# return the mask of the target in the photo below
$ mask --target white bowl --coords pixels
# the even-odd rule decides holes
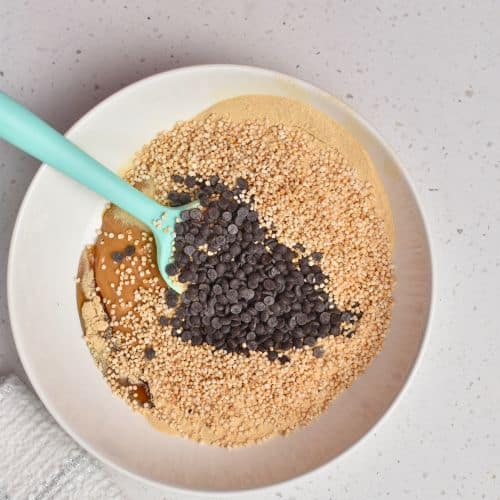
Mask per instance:
[[[159,433],[111,392],[95,365],[83,339],[76,303],[74,281],[80,254],[84,245],[93,241],[105,201],[47,166],[42,166],[29,187],[18,216],[11,243],[8,273],[8,296],[11,322],[17,347],[25,369],[37,393],[56,420],[82,446],[105,462],[144,480],[174,488],[199,492],[234,492],[265,487],[303,475],[335,459],[369,433],[396,400],[407,382],[421,350],[431,306],[431,262],[427,233],[413,190],[398,161],[377,133],[348,107],[318,88],[275,72],[249,67],[222,65],[190,67],[164,73],[143,80],[122,90],[98,105],[71,128],[66,136],[115,172],[124,166],[134,153],[160,131],[169,128],[178,120],[188,119],[219,100],[243,94],[272,94],[301,100],[328,114],[347,129],[368,150],[379,172],[389,197],[394,217],[396,242],[395,257],[397,283],[391,329],[381,353],[358,380],[314,423],[291,434],[243,449],[226,450]]]

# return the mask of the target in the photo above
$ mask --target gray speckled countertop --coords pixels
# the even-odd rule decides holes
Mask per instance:
[[[311,81],[345,100],[379,130],[396,151],[413,180],[428,219],[435,252],[437,305],[425,357],[408,391],[394,411],[360,448],[312,477],[274,490],[258,498],[309,499],[368,499],[500,498],[500,393],[498,389],[500,340],[497,312],[500,291],[500,32],[498,28],[500,4],[497,0],[455,1],[272,1],[85,1],[53,0],[49,2],[5,0],[0,1],[0,88],[17,98],[63,131],[102,99],[139,78],[180,66],[212,62],[248,64],[272,68]],[[17,210],[38,162],[0,142],[0,375],[12,371],[24,377],[11,335],[7,313],[5,283],[8,245]],[[189,497],[155,490],[113,473],[130,499],[185,499]]]

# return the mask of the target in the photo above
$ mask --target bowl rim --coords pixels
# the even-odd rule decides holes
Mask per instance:
[[[397,166],[413,197],[421,219],[426,242],[426,247],[429,257],[430,279],[428,312],[421,342],[414,362],[400,390],[386,410],[366,433],[334,458],[308,471],[288,479],[265,486],[235,490],[209,491],[175,486],[146,478],[113,462],[104,456],[78,435],[64,419],[48,402],[48,398],[30,371],[30,366],[17,334],[19,328],[10,306],[13,301],[15,282],[13,274],[14,249],[16,245],[25,209],[30,200],[32,192],[36,189],[40,178],[48,165],[42,164],[31,180],[19,207],[10,241],[7,265],[7,303],[12,334],[21,363],[35,391],[47,410],[61,428],[81,447],[104,464],[127,476],[156,488],[168,490],[178,493],[212,497],[226,497],[250,493],[264,493],[311,477],[345,457],[363,444],[369,435],[373,434],[385,421],[406,394],[409,386],[422,362],[423,356],[428,347],[430,328],[433,322],[435,309],[435,297],[434,282],[435,270],[433,246],[426,214],[418,198],[414,184],[393,150],[378,131],[366,121],[364,117],[341,100],[322,89],[304,80],[270,69],[247,65],[225,64],[201,64],[180,67],[151,75],[127,85],[98,103],[77,120],[64,134],[66,136],[83,123],[92,118],[99,108],[137,87],[154,80],[163,78],[165,74],[184,73],[200,70],[229,70],[250,72],[268,77],[282,78],[310,93],[326,96],[369,131],[383,147]]]

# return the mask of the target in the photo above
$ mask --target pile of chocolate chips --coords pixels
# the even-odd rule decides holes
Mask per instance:
[[[174,181],[191,189],[200,201],[201,207],[183,212],[175,228],[176,232],[174,260],[167,267],[166,272],[187,286],[171,320],[173,334],[194,345],[205,343],[227,351],[245,354],[255,350],[266,352],[271,361],[278,359],[284,364],[289,358],[281,353],[292,348],[313,347],[319,338],[341,334],[341,323],[353,323],[360,318],[348,311],[340,311],[334,304],[330,296],[318,286],[327,280],[318,263],[322,256],[317,252],[309,258],[301,257],[292,249],[266,236],[267,230],[260,225],[258,214],[240,197],[248,187],[245,180],[240,178],[233,189],[228,188],[215,176],[203,183],[192,177],[174,176]],[[168,194],[172,205],[180,205],[190,201],[189,193],[176,191]],[[169,307],[175,307],[179,299],[172,290],[167,290],[166,302]],[[313,349],[314,356],[321,357],[324,351],[318,346]]]

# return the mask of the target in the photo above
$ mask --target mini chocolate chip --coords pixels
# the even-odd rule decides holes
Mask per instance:
[[[275,300],[273,296],[269,295],[268,295],[263,298],[263,303],[268,306],[270,306],[274,304]]]
[[[275,290],[276,286],[275,282],[273,280],[269,279],[265,279],[263,283],[264,289],[270,291]]]
[[[264,311],[265,307],[265,306],[264,302],[257,301],[254,306],[256,311],[260,312]]]
[[[306,324],[308,322],[308,318],[306,314],[302,313],[298,313],[295,318],[298,325],[302,326]]]
[[[118,251],[116,251],[111,254],[112,260],[118,263],[122,261],[124,257],[123,253]]]
[[[275,328],[277,325],[277,321],[276,317],[272,316],[268,319],[267,324],[270,328]]]
[[[258,343],[255,341],[250,341],[246,343],[249,350],[255,351],[258,347]]]
[[[240,177],[236,180],[236,184],[239,189],[243,190],[247,190],[248,188],[248,184],[246,180],[244,178]]]
[[[311,336],[308,336],[304,338],[304,344],[311,347],[315,345],[316,341],[316,339],[315,338]]]
[[[255,222],[259,219],[258,218],[257,212],[253,211],[250,211],[247,216],[247,220],[250,222]]]
[[[189,211],[190,218],[195,221],[200,221],[202,217],[202,214],[200,209],[198,208],[194,208]]]
[[[330,331],[330,325],[321,324],[319,328],[318,333],[319,337],[326,337]]]
[[[184,247],[183,251],[186,255],[191,256],[195,253],[196,250],[194,246],[190,245],[188,245]]]
[[[168,318],[166,316],[162,315],[159,317],[159,321],[160,325],[164,327],[168,325]]]
[[[351,313],[347,312],[343,312],[341,315],[340,320],[342,322],[350,322],[352,318],[352,317]]]
[[[188,175],[185,179],[185,185],[189,188],[193,188],[196,184],[196,178],[193,176]]]
[[[207,276],[210,281],[215,281],[217,278],[217,271],[214,269],[209,269],[207,272]]]
[[[237,314],[241,313],[242,309],[242,308],[241,304],[233,304],[230,308],[231,313],[233,314]]]
[[[273,314],[278,315],[281,311],[281,306],[277,303],[275,303],[270,306],[270,310]]]
[[[321,252],[313,252],[311,255],[312,259],[319,262],[322,259],[323,255]]]
[[[155,357],[156,352],[155,351],[152,347],[147,347],[144,352],[146,359],[151,360]]]
[[[252,319],[251,315],[245,312],[241,314],[241,318],[242,322],[246,323],[250,323]]]
[[[133,255],[134,255],[135,251],[136,251],[136,247],[133,245],[129,245],[125,247],[124,254],[129,257]]]
[[[223,276],[226,270],[226,267],[224,263],[220,262],[218,264],[217,262],[215,269],[219,277]]]
[[[275,361],[278,357],[278,353],[275,351],[268,351],[267,356],[270,361]]]
[[[178,294],[173,290],[169,288],[168,288],[166,292],[166,303],[169,308],[173,308],[177,305],[178,299]]]
[[[326,312],[322,312],[319,317],[319,322],[323,325],[329,325],[330,323],[330,313]]]
[[[322,347],[318,346],[316,347],[314,347],[312,353],[313,351],[313,355],[317,358],[322,358],[324,354],[324,351]]]
[[[199,303],[201,302],[193,302],[190,307],[190,312],[195,315],[199,315],[202,311],[203,310],[203,306]]]
[[[235,278],[235,279],[230,280],[229,285],[231,289],[235,289],[235,290],[239,288],[241,284],[240,280],[239,280]]]
[[[191,341],[192,345],[196,346],[197,345],[201,345],[202,341],[203,343],[203,339],[200,335],[196,335],[192,337]]]
[[[184,283],[192,281],[194,276],[193,277],[193,273],[189,271],[185,271],[181,273],[180,274],[178,278],[178,279],[180,283]]]
[[[188,330],[184,330],[181,335],[181,340],[185,342],[187,342],[192,339],[192,332]]]
[[[246,288],[242,288],[239,292],[240,298],[241,296],[244,300],[249,301],[254,298],[255,294],[255,293],[252,289]]]
[[[236,302],[238,299],[238,294],[237,290],[233,289],[229,289],[226,293],[226,296],[229,302]]]
[[[167,274],[167,275],[172,276],[176,275],[179,271],[179,270],[175,263],[169,263],[168,265],[167,263],[165,270]]]

